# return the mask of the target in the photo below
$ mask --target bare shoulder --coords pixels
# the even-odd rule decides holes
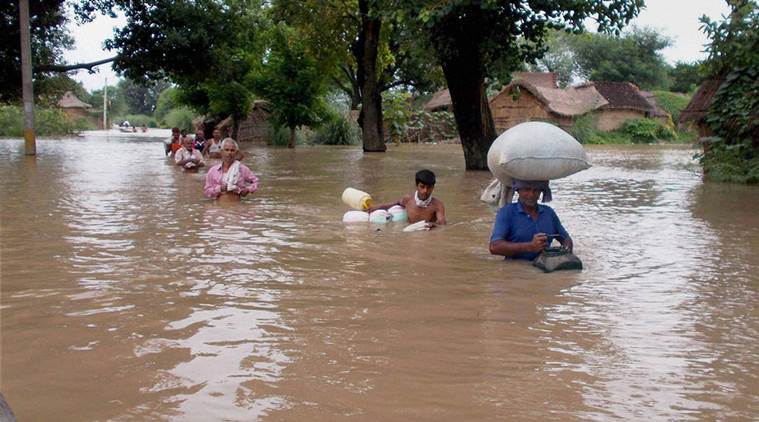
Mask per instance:
[[[409,202],[411,199],[412,195],[411,194],[407,194],[403,196],[399,202],[400,204],[401,205],[405,207]]]
[[[444,205],[442,201],[434,197],[433,198],[430,205],[436,209],[444,209]]]

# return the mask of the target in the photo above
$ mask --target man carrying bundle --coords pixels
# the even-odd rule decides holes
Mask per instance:
[[[497,213],[489,246],[491,254],[504,256],[508,258],[533,260],[548,246],[554,238],[570,251],[574,248],[572,240],[562,225],[557,215],[550,206],[537,204],[542,192],[544,202],[551,202],[552,196],[548,181],[525,181],[514,179],[512,186],[514,191],[518,193],[518,201],[504,206]]]

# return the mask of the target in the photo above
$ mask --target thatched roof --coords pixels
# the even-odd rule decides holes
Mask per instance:
[[[449,90],[447,89],[442,89],[434,94],[432,98],[423,106],[424,110],[428,112],[443,111],[447,110],[451,107],[452,103]]]
[[[512,76],[512,82],[506,86],[496,95],[490,99],[491,103],[503,95],[511,96],[514,89],[525,89],[539,99],[547,108],[551,112],[561,116],[570,117],[578,116],[597,109],[605,110],[618,109],[624,109],[635,110],[650,114],[655,117],[666,116],[666,112],[657,106],[655,96],[651,93],[642,91],[634,84],[627,82],[588,82],[577,86],[560,89],[557,84],[557,75],[552,72],[515,72]],[[451,106],[450,92],[446,89],[437,92],[424,106],[424,110],[429,112],[447,109]]]
[[[527,82],[536,87],[553,88],[558,88],[558,75],[554,72],[514,72],[512,75],[512,81],[521,80]]]
[[[716,79],[709,79],[703,82],[695,92],[687,106],[680,112],[679,123],[681,125],[691,121],[698,122],[703,118],[711,104],[714,95],[725,80],[721,78]]]
[[[526,90],[532,94],[545,105],[548,110],[558,115],[568,117],[579,116],[608,104],[608,101],[591,85],[573,87],[562,89],[554,87],[541,86],[537,86],[524,79],[515,79],[514,81],[502,89],[491,101],[491,103],[503,95],[510,97],[514,89],[522,89]]]
[[[653,113],[654,109],[652,105],[643,96],[637,86],[629,82],[599,81],[601,82],[589,82],[583,85],[592,84],[596,89],[609,103],[601,108],[605,109],[621,109],[636,110],[644,112]]]
[[[67,91],[63,96],[58,102],[58,106],[62,108],[91,108],[91,105],[83,102],[78,98],[71,91]]]

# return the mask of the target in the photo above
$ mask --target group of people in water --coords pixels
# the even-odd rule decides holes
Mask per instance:
[[[205,195],[223,202],[239,202],[241,198],[256,191],[258,187],[258,179],[247,166],[240,161],[245,157],[239,149],[238,143],[230,137],[222,138],[221,130],[217,128],[213,132],[213,137],[207,140],[204,138],[202,130],[198,130],[194,138],[180,132],[179,128],[172,128],[172,136],[166,144],[165,154],[173,159],[176,165],[185,171],[196,172],[200,168],[205,166],[205,158],[220,158],[221,162],[209,168],[206,178],[204,188]]]
[[[518,196],[517,201],[503,206],[497,213],[489,244],[490,253],[513,259],[533,260],[555,240],[570,251],[573,247],[572,239],[561,223],[555,211],[544,203],[552,200],[552,194],[548,181],[526,181],[514,179],[511,187]],[[205,165],[204,158],[220,158],[221,162],[209,168],[205,181],[204,192],[206,196],[221,201],[239,202],[241,198],[256,191],[258,187],[258,179],[249,168],[240,162],[244,157],[237,142],[229,137],[223,138],[220,129],[213,130],[213,137],[206,140],[200,129],[193,139],[174,127],[171,138],[166,147],[166,154],[171,156],[177,165],[187,171],[196,171]],[[441,200],[432,196],[437,178],[432,171],[424,169],[417,172],[415,176],[416,189],[395,202],[381,204],[367,209],[370,213],[376,210],[400,206],[405,209],[409,223],[427,222],[436,225],[446,225],[445,207]],[[543,204],[537,203],[542,199]]]

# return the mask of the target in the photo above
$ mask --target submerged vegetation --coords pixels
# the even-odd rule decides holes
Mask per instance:
[[[59,109],[51,108],[36,108],[35,113],[35,130],[37,135],[44,136],[62,136],[74,134],[84,130],[93,128],[85,118],[70,118]],[[23,113],[21,107],[10,105],[0,106],[0,136],[7,137],[23,137]]]

